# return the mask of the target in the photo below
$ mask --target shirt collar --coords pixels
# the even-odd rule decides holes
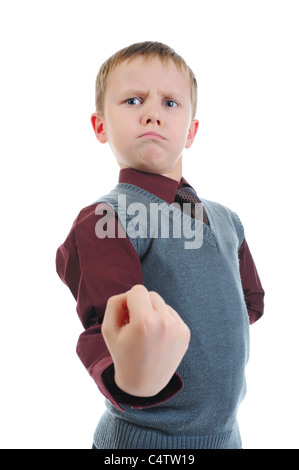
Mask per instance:
[[[142,172],[138,170],[131,168],[127,168],[125,169],[121,169],[119,173],[119,183],[126,183],[131,184],[151,193],[170,204],[174,202],[176,192],[178,188],[184,185],[190,186],[187,182],[182,176],[180,182],[159,174]]]

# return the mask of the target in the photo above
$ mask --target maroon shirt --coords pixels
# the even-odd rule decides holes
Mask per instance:
[[[176,373],[167,386],[157,396],[148,398],[140,397],[134,397],[125,393],[117,387],[114,381],[114,369],[112,359],[101,333],[101,325],[108,300],[111,296],[128,291],[132,286],[143,283],[141,263],[137,254],[128,238],[109,238],[99,239],[95,233],[95,227],[98,220],[103,216],[95,214],[96,205],[93,204],[83,209],[79,214],[66,240],[58,249],[56,261],[58,274],[62,280],[70,289],[77,302],[77,312],[86,331],[80,335],[77,346],[77,353],[100,390],[118,409],[122,409],[119,403],[126,404],[136,408],[141,408],[155,405],[170,398],[182,388],[182,380]],[[264,292],[252,257],[245,238],[239,250],[240,273],[244,295],[249,317],[250,325],[262,316],[264,308],[263,302]],[[179,182],[158,174],[145,173],[132,169],[122,169],[119,175],[119,182],[135,185],[155,195],[170,204],[174,202],[176,191],[182,184],[188,184],[184,178]],[[117,234],[117,220],[115,220]]]

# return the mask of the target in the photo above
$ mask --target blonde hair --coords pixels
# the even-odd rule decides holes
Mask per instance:
[[[193,72],[182,57],[177,54],[173,49],[163,43],[146,41],[147,42],[136,43],[118,51],[105,61],[102,65],[98,73],[96,81],[96,113],[103,114],[105,91],[109,74],[120,64],[125,61],[130,62],[138,57],[148,58],[159,57],[164,64],[172,60],[181,72],[186,72],[190,79],[191,91],[192,115],[193,120],[195,116],[197,107],[197,84],[195,76]]]

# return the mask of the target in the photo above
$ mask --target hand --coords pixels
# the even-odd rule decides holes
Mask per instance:
[[[102,327],[102,333],[113,360],[115,371],[115,381],[118,387],[127,393],[136,396],[150,397],[160,392],[168,383],[172,377],[186,352],[190,341],[190,330],[174,309],[165,303],[161,296],[155,292],[150,292],[142,285],[136,285],[129,292],[111,297],[108,301]]]

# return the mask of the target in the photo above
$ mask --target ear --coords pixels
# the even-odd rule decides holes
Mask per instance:
[[[91,121],[97,140],[102,143],[106,143],[107,141],[107,137],[104,128],[104,117],[97,113],[93,113],[91,117]]]
[[[188,134],[186,142],[185,148],[190,148],[193,143],[193,142],[198,130],[199,122],[198,120],[192,120],[190,125]]]

